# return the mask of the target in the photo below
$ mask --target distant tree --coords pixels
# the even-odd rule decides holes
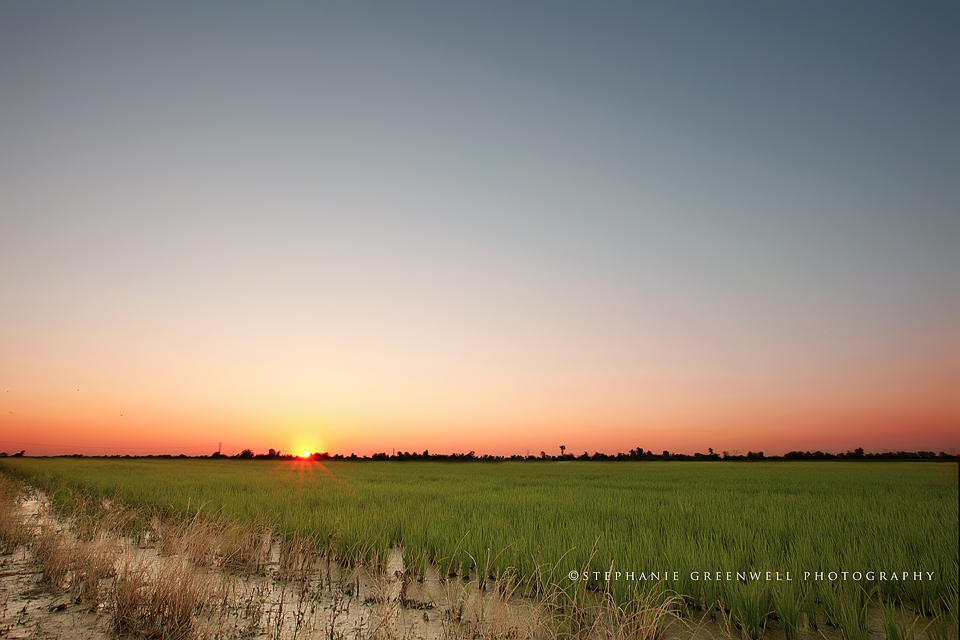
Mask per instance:
[[[238,457],[242,459],[251,459],[255,456],[254,455],[253,451],[250,449],[244,449],[243,451],[238,454]]]
[[[561,457],[563,456],[566,448],[565,445],[561,445],[559,446],[561,453]]]

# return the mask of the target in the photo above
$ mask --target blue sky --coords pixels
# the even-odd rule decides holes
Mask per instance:
[[[0,207],[1,382],[11,390],[11,431],[58,443],[72,418],[85,434],[124,406],[144,444],[201,446],[232,430],[244,446],[272,446],[273,433],[312,447],[409,448],[538,451],[559,432],[573,449],[660,448],[820,448],[857,446],[882,423],[875,448],[955,447],[960,407],[948,392],[960,379],[960,284],[958,9],[947,3],[319,3],[7,3],[0,7]],[[190,428],[171,440],[157,437],[173,420]],[[84,404],[65,390],[90,389]]]

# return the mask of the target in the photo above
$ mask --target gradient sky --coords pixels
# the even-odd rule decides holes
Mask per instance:
[[[595,3],[575,2],[13,2],[0,3],[0,449],[31,454],[170,453],[307,448],[361,454],[395,450],[505,454],[668,449],[672,451],[935,450],[960,446],[960,10],[956,3],[704,2]]]

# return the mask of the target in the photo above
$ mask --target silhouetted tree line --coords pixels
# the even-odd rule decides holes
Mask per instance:
[[[871,460],[881,460],[958,459],[956,455],[926,451],[914,452],[903,452],[865,453],[863,447],[843,453],[803,452],[793,451],[781,456],[769,456],[760,451],[750,451],[746,454],[716,453],[711,447],[707,453],[682,454],[665,450],[658,454],[638,447],[626,453],[608,454],[601,452],[590,453],[586,451],[579,455],[567,453],[564,446],[560,455],[550,455],[543,451],[538,455],[514,455],[510,456],[478,455],[473,450],[466,453],[433,454],[426,450],[422,452],[397,451],[393,453],[381,452],[366,456],[320,453],[313,454],[312,458],[318,460],[422,461],[476,461],[487,462],[510,461],[720,461],[747,461],[856,459]],[[277,452],[272,449],[266,454],[255,455],[252,450],[247,449],[230,458],[249,459],[293,459],[297,456]]]
[[[270,448],[266,454],[255,454],[252,449],[247,448],[238,453],[233,456],[225,456],[218,451],[211,454],[210,458],[224,458],[247,459],[270,460],[287,460],[294,459],[296,456],[292,454],[284,454],[277,450]]]
[[[853,451],[837,454],[826,453],[819,451],[812,452],[808,451],[804,452],[792,451],[784,455],[782,459],[793,460],[801,459],[808,460],[851,459],[876,460],[908,460],[931,459],[955,459],[959,457],[943,452],[937,453],[930,451],[908,452],[904,451],[875,453],[865,453],[863,448],[858,448]]]
[[[586,451],[579,455],[564,452],[567,447],[561,446],[561,455],[553,456],[541,450],[540,455],[515,455],[509,456],[477,455],[474,450],[467,453],[432,454],[426,449],[422,453],[402,451],[392,453],[380,452],[369,456],[316,453],[311,456],[313,460],[430,461],[478,461],[482,462],[521,461],[541,462],[546,461],[763,461],[790,460],[959,460],[958,455],[942,452],[936,453],[931,451],[866,453],[862,447],[836,454],[819,451],[792,451],[780,456],[767,456],[761,451],[738,454],[725,451],[717,454],[711,447],[707,453],[682,454],[665,450],[660,454],[637,447],[626,453],[609,454],[598,452],[591,454]],[[252,460],[292,460],[299,457],[293,454],[286,454],[271,448],[267,453],[257,454],[249,448],[231,456],[224,455],[218,451],[206,456],[173,455],[169,454],[134,456],[129,455],[91,456],[86,457],[164,459],[181,458],[204,458]],[[25,451],[12,454],[0,453],[0,457],[10,456],[17,457],[23,456]],[[66,454],[58,457],[85,457],[83,454]]]

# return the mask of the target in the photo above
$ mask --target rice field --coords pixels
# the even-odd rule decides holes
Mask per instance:
[[[481,580],[513,572],[531,593],[548,585],[583,585],[628,601],[659,590],[680,593],[688,607],[720,610],[752,637],[758,637],[765,618],[776,615],[787,638],[797,637],[802,620],[827,620],[852,640],[865,625],[868,602],[907,604],[919,614],[948,621],[946,637],[956,637],[958,584],[958,466],[953,463],[875,462],[503,462],[499,463],[300,461],[256,461],[185,459],[10,458],[0,461],[0,471],[43,489],[64,510],[91,496],[146,508],[172,518],[191,518],[204,513],[268,527],[281,537],[310,536],[333,548],[344,560],[386,556],[387,548],[400,546],[407,566],[438,567],[441,573]]]

